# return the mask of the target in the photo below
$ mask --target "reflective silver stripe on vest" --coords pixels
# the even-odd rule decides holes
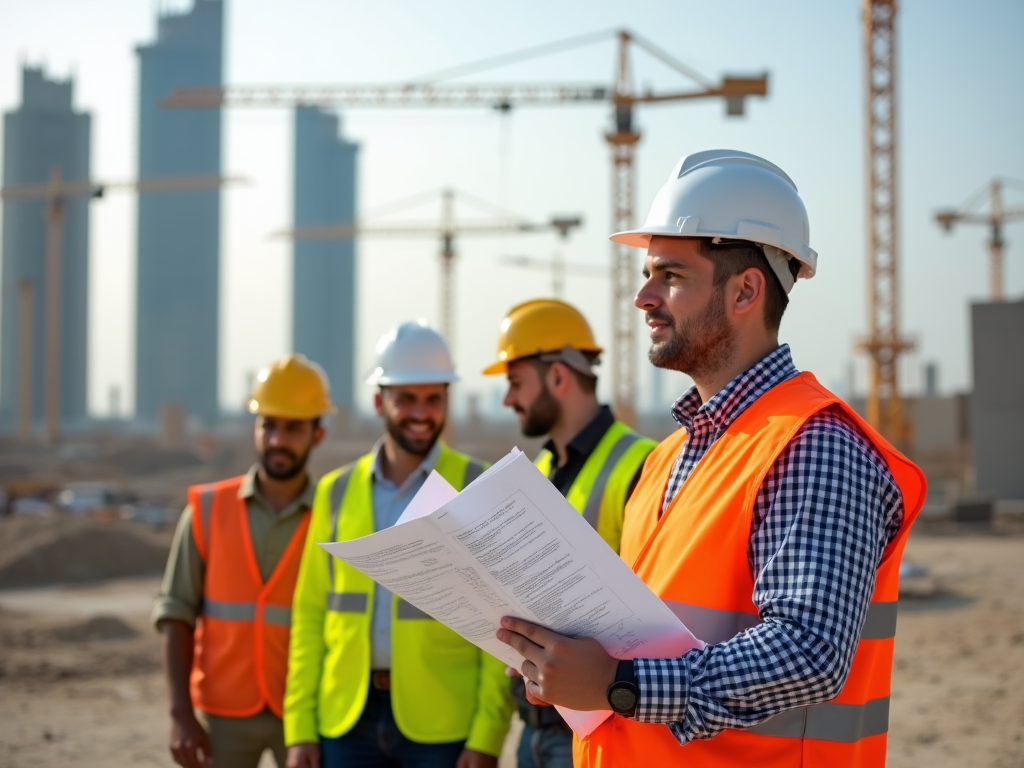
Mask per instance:
[[[209,617],[227,621],[254,621],[256,614],[256,604],[252,602],[238,602],[216,601],[204,599],[202,607],[202,613]]]
[[[330,537],[328,542],[336,542],[341,507],[353,467],[349,466],[336,478],[332,486],[329,496],[331,515]],[[327,557],[329,578],[328,583],[330,588],[334,588],[334,557],[325,551]]]
[[[861,639],[872,640],[890,639],[895,637],[897,624],[898,604],[897,600],[889,602],[874,602],[869,605],[864,621],[861,633]]]
[[[210,551],[210,543],[209,539],[213,504],[215,491],[213,487],[207,485],[200,493],[200,523],[202,530],[202,538],[208,554]]]
[[[467,486],[479,477],[484,472],[485,468],[483,464],[470,460],[465,471],[463,483],[463,488]]]
[[[397,619],[412,620],[433,619],[431,616],[407,602],[399,598],[397,609]]]
[[[753,614],[715,609],[674,601],[666,600],[664,602],[695,636],[707,643],[712,644],[725,642],[746,629],[750,629],[760,623],[759,617]],[[860,639],[874,640],[889,639],[895,637],[898,602],[874,602],[868,606]]]
[[[265,623],[275,625],[288,627],[291,623],[291,618],[292,612],[290,608],[281,606],[271,605],[265,605],[263,608],[263,619]]]
[[[586,502],[583,515],[589,524],[596,530],[605,490],[608,482],[619,461],[632,445],[641,439],[639,435],[632,433],[626,433],[621,436],[612,447],[599,472]]]
[[[760,735],[790,738],[804,738],[825,741],[852,743],[867,737],[887,733],[890,697],[873,700],[861,705],[826,703],[785,711],[758,725],[752,727],[746,731]]]
[[[368,602],[368,595],[365,593],[342,593],[331,591],[327,592],[327,604],[328,610],[341,613],[366,613]]]
[[[696,637],[710,644],[725,642],[741,632],[760,624],[760,618],[755,614],[715,609],[673,601],[665,600],[666,604]]]
[[[216,601],[204,599],[202,609],[203,615],[226,621],[254,621],[256,617],[257,604],[253,602],[238,602]],[[263,609],[263,619],[265,623],[282,626],[290,626],[291,620],[291,609],[283,606],[265,605]]]

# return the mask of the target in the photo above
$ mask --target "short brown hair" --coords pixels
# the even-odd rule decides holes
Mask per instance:
[[[788,297],[779,280],[769,264],[762,249],[755,243],[747,241],[730,241],[716,244],[707,238],[699,238],[699,253],[714,263],[713,284],[719,288],[730,278],[751,268],[757,269],[763,274],[766,284],[764,308],[764,320],[766,328],[771,331],[778,331],[782,317],[789,302]],[[795,259],[789,258],[787,264],[795,279],[800,266]]]

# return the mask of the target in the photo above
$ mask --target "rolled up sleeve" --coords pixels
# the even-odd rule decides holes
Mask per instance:
[[[155,602],[152,614],[152,622],[158,630],[162,621],[177,620],[194,627],[201,607],[205,572],[205,564],[199,554],[192,531],[193,509],[187,504],[181,515],[177,525],[160,590]]]

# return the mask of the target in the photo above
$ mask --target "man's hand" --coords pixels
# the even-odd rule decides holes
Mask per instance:
[[[535,697],[524,684],[525,695],[528,702],[536,706],[547,707],[552,706],[552,705]],[[513,678],[524,679],[522,673],[514,667],[508,666],[505,671],[508,677]]]
[[[470,749],[464,749],[458,759],[455,768],[497,768],[498,764],[498,757],[493,756]]]
[[[607,688],[614,681],[618,662],[594,639],[574,639],[563,636],[532,623],[505,616],[496,635],[499,640],[509,645],[526,659],[520,670],[526,681],[527,696],[544,703],[561,705],[580,711],[608,709]]]
[[[184,768],[206,768],[213,765],[213,759],[208,735],[191,710],[177,712],[173,712],[169,746],[173,758],[176,763]]]
[[[320,747],[318,743],[300,743],[288,747],[286,763],[286,768],[319,768],[320,764]]]

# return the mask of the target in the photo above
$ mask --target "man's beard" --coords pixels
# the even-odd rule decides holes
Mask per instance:
[[[312,448],[308,448],[303,454],[299,455],[289,449],[279,447],[266,449],[260,456],[260,463],[267,476],[276,480],[288,480],[294,478],[304,471]],[[283,468],[274,467],[270,462],[271,454],[276,454],[288,457],[292,461]]]
[[[408,419],[398,423],[385,417],[385,426],[387,431],[392,438],[404,451],[417,456],[424,456],[431,450],[443,431],[445,422],[439,422],[428,421],[431,427],[431,431],[420,438],[411,438],[402,431],[407,425],[416,420]]]
[[[679,371],[688,375],[696,381],[709,379],[732,359],[736,350],[736,335],[726,319],[724,289],[716,289],[704,308],[679,327],[667,312],[647,312],[647,318],[660,320],[667,323],[673,334],[667,341],[651,344],[647,358],[656,367]]]
[[[540,393],[526,410],[517,408],[517,412],[526,414],[521,427],[522,434],[527,437],[537,437],[547,435],[559,419],[561,415],[561,405],[542,382],[542,388]]]

